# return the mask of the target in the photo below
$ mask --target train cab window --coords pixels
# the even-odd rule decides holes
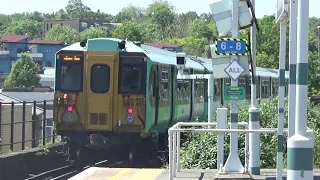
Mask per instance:
[[[141,87],[141,68],[139,67],[121,67],[120,83],[120,88],[121,92],[139,92]]]
[[[120,56],[119,71],[119,93],[122,94],[136,94],[145,93],[145,85],[146,73],[144,70],[145,66],[144,57],[128,56],[130,55],[126,56]]]
[[[104,93],[108,92],[110,83],[110,68],[108,65],[102,64],[96,64],[91,67],[91,82],[90,87],[92,92],[97,93]]]
[[[62,90],[69,91],[76,91],[80,89],[81,89],[81,68],[81,64],[64,64],[66,65],[62,65],[60,70],[61,72],[61,82],[60,86]]]

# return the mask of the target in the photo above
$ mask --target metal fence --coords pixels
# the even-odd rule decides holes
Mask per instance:
[[[29,102],[22,101],[24,102],[0,102],[0,153],[7,153],[14,152],[46,145],[48,143],[56,143],[56,135],[54,130],[53,111],[53,101]]]

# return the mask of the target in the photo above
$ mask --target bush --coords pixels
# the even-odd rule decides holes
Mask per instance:
[[[5,88],[9,89],[18,88],[22,88],[26,89],[31,88],[39,83],[40,79],[39,72],[40,74],[40,69],[39,67],[28,54],[24,53],[22,53],[21,57],[13,66],[11,70],[10,75],[6,78],[5,83]]]
[[[203,168],[201,169],[209,168],[216,169],[216,154],[217,148],[216,144],[217,140],[217,135],[212,133],[189,133],[181,151],[181,164],[183,168]],[[261,168],[276,168],[277,141],[277,136],[272,134],[261,134],[260,138],[261,152]],[[320,141],[320,132],[318,120],[320,119],[320,106],[308,102],[308,127],[313,129],[315,137],[314,164],[316,168],[320,167],[320,144],[316,142]],[[262,101],[259,105],[261,112],[260,125],[264,128],[277,128],[278,101],[277,98]],[[250,106],[249,103],[239,104],[239,121],[248,121],[248,110]],[[239,136],[239,156],[244,166],[244,158],[245,136],[242,132]],[[224,162],[228,158],[229,150],[230,136],[226,134],[224,148]],[[284,141],[284,163],[286,168],[286,141]],[[287,127],[287,122],[288,112],[285,111],[285,127]],[[285,103],[285,110],[288,107],[288,102],[286,98]],[[228,122],[230,122],[230,112],[228,115]],[[288,138],[286,134],[284,138]],[[227,106],[229,113],[229,106]]]

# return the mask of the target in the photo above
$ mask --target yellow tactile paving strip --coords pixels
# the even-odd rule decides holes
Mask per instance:
[[[98,168],[94,167],[88,169],[69,179],[70,180],[153,180],[158,176],[165,170],[163,169],[137,169],[117,168]]]

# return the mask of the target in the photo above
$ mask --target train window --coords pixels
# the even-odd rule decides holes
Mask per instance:
[[[272,82],[273,87],[271,88],[273,88],[272,93],[274,94],[278,94],[278,81],[277,80],[273,80],[273,84]]]
[[[108,92],[110,84],[110,68],[108,65],[104,64],[94,64],[91,68],[91,82],[90,87],[92,92],[97,93],[104,93]]]
[[[218,79],[215,80],[214,89],[214,96],[215,94],[214,99],[215,101],[220,100],[221,96],[220,98],[220,83]]]
[[[182,93],[183,85],[183,81],[182,80],[178,80],[177,85],[177,99],[182,99]]]
[[[153,79],[152,77],[153,81],[152,88],[152,94],[154,98],[156,94],[156,85],[157,87],[156,82],[156,71],[153,71]]]
[[[184,99],[189,99],[189,94],[190,88],[189,90],[190,85],[190,81],[188,80],[184,80],[184,85],[182,89],[183,90],[182,93]]]
[[[119,83],[120,81],[119,89],[121,93],[136,93],[140,92],[142,84],[142,80],[141,82],[142,76],[142,72],[141,67],[136,66],[132,65],[133,66],[126,65],[122,65],[120,68],[120,76]]]
[[[230,86],[231,84],[231,80],[232,79],[228,78],[223,79],[225,80],[225,84],[226,86]]]
[[[204,97],[204,101],[207,102],[208,102],[208,90],[207,92],[208,88],[208,80],[204,79],[206,80],[203,80],[204,84],[204,90],[203,88]],[[217,88],[214,86],[214,93],[215,93]],[[215,98],[215,95],[214,96]]]
[[[169,98],[169,74],[167,70],[162,70],[161,75],[161,95],[163,100],[168,100]]]
[[[205,87],[204,80],[195,80],[195,84],[196,82],[195,86],[196,90],[195,88],[195,97],[200,100],[204,99],[205,98],[204,95],[205,91],[204,93]]]
[[[61,89],[67,91],[76,91],[81,89],[81,73],[82,75],[81,68],[81,64],[68,64],[61,66],[60,72],[61,70]]]

